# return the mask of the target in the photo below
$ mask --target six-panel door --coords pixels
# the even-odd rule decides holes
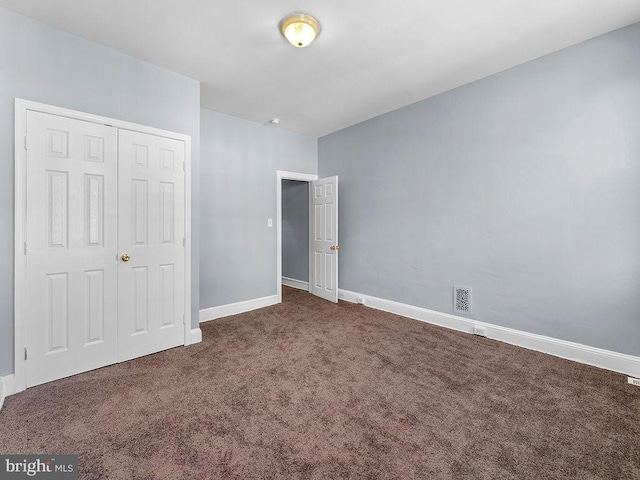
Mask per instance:
[[[179,345],[184,343],[185,267],[184,142],[38,112],[28,111],[27,118],[26,294],[25,298],[27,359],[26,366],[27,386],[31,386]],[[129,263],[121,260],[124,253],[131,255]]]
[[[114,260],[117,252],[117,129],[62,117],[29,111],[27,115],[28,148],[27,153],[27,267],[25,308],[28,360],[26,364],[27,385],[31,386],[117,362],[117,264]]]
[[[184,291],[185,270],[184,255],[185,222],[184,213],[184,142],[121,129],[119,141],[118,220],[119,244],[118,287],[118,359],[122,361],[173,347],[184,343],[183,317],[185,304]],[[130,256],[128,261],[121,260],[124,254]]]
[[[310,225],[311,247],[310,265],[312,276],[310,292],[315,295],[333,302],[338,303],[338,177],[334,176],[317,180],[311,182],[310,195]]]

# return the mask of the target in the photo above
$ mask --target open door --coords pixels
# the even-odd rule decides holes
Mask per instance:
[[[310,182],[310,256],[309,260],[310,266],[310,293],[333,302],[338,303],[338,177],[334,176]]]

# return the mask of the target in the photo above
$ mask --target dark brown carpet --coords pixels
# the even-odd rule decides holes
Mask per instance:
[[[82,478],[139,479],[269,479],[273,478],[466,479],[640,479],[640,388],[626,384],[624,376],[489,340],[451,331],[349,303],[334,305],[297,290],[285,289],[284,304],[203,324],[204,342],[195,346],[176,349],[37,387],[8,398],[0,415],[0,451],[4,453],[79,453]]]

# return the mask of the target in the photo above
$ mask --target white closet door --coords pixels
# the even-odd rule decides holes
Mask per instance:
[[[114,260],[117,252],[117,129],[111,127],[30,111],[27,115],[27,167],[26,290],[25,300],[27,361],[26,366],[27,387],[117,362],[117,264]]]
[[[310,263],[312,278],[310,293],[333,302],[338,303],[338,176],[311,181],[310,196],[310,224],[311,248]]]
[[[118,260],[118,359],[122,361],[184,344],[185,274],[185,227],[184,174],[185,142],[120,129],[119,135]]]

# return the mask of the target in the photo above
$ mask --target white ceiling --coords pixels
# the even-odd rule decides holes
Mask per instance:
[[[640,21],[640,0],[325,0],[317,2],[292,0],[0,0],[0,5],[59,28],[202,81],[201,103],[203,107],[263,123],[278,116],[284,129],[321,136],[621,27]],[[319,20],[322,30],[316,42],[306,49],[295,49],[280,36],[277,23],[286,15],[295,12],[309,13]]]

